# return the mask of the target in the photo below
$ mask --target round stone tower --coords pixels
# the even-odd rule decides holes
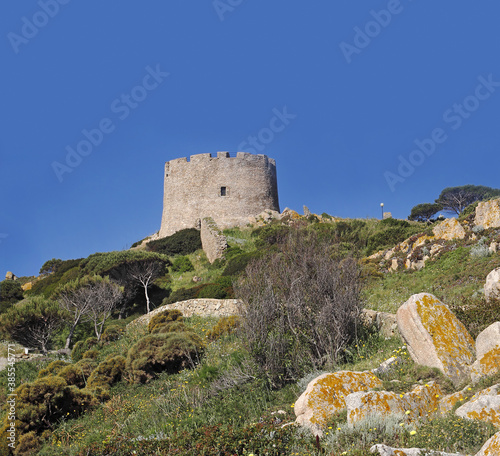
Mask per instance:
[[[194,155],[188,161],[185,157],[165,162],[163,213],[159,237],[164,237],[186,228],[200,228],[201,220],[206,217],[211,217],[221,229],[233,226],[248,224],[250,217],[258,214],[265,210],[279,210],[275,160],[263,155],[255,155],[239,151],[235,157],[230,157],[229,152],[218,152],[216,157],[212,157],[210,153]]]

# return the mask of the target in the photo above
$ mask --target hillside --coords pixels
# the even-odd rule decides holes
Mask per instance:
[[[494,210],[477,209],[475,204],[457,219],[429,223],[370,219],[340,220],[326,214],[303,216],[291,211],[280,217],[262,217],[250,226],[223,230],[228,246],[224,258],[209,262],[195,230],[187,230],[148,244],[139,242],[129,251],[97,253],[83,259],[47,261],[39,276],[2,282],[1,320],[4,337],[13,339],[8,321],[22,321],[25,329],[35,322],[35,303],[45,317],[62,318],[46,338],[46,349],[23,361],[21,344],[12,345],[19,356],[14,365],[16,395],[16,454],[65,455],[143,454],[210,455],[369,455],[374,444],[400,448],[421,448],[474,455],[500,427],[500,421],[456,416],[457,407],[490,388],[487,397],[500,397],[500,369],[492,369],[474,382],[416,362],[414,349],[401,336],[402,327],[388,332],[379,319],[390,319],[414,294],[429,293],[447,306],[443,327],[454,317],[464,332],[458,339],[479,340],[485,329],[500,321],[500,301],[494,296],[485,296],[484,287],[488,274],[500,266],[500,223],[496,223]],[[348,413],[344,403],[319,422],[314,412],[297,427],[293,422],[301,416],[304,400],[324,373],[357,373],[378,368],[389,359],[389,367],[370,373],[372,394],[391,398],[387,407],[396,410],[390,415],[366,414],[356,422]],[[207,316],[183,314],[172,304],[187,300],[223,300],[243,298],[243,316],[225,316],[216,310]],[[69,333],[75,320],[71,305],[61,315],[50,306],[75,298],[81,289],[93,291],[101,303],[115,302],[107,314],[87,312]],[[351,397],[368,391],[342,382],[331,387]],[[0,371],[2,403],[6,403],[11,373]],[[1,411],[3,442],[9,436],[8,408]],[[276,299],[288,321],[272,313],[265,304]],[[449,407],[436,400],[439,415],[427,410],[437,396],[451,398]],[[163,306],[168,309],[141,323],[137,320],[148,311]],[[145,266],[150,266],[149,284],[144,284]],[[13,342],[5,341],[3,357],[7,356]],[[224,308],[224,301],[216,301],[214,309]],[[491,344],[500,346],[500,332]],[[491,407],[500,418],[500,404]],[[416,399],[416,386],[425,399]],[[335,332],[328,344],[320,343]],[[120,296],[112,302],[111,291]],[[323,313],[329,304],[332,314]],[[69,339],[70,350],[63,350]]]

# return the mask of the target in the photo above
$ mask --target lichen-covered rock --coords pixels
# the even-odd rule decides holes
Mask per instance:
[[[442,415],[445,415],[451,411],[457,402],[462,402],[466,400],[469,387],[465,387],[465,388],[458,392],[443,396],[439,402],[439,410]]]
[[[450,240],[457,239],[462,239],[466,237],[466,232],[462,225],[458,222],[456,218],[451,218],[445,220],[435,227],[433,230],[434,235],[436,239]]]
[[[496,428],[500,427],[500,395],[482,395],[466,403],[457,409],[455,413],[459,417],[488,422],[492,423]]]
[[[486,229],[500,227],[500,198],[488,201],[479,202],[475,212],[475,220],[474,222],[476,226],[481,226]]]
[[[439,451],[435,451],[429,452],[429,450],[414,448],[402,449],[404,448],[393,448],[383,444],[376,444],[370,448],[370,453],[376,453],[380,456],[426,456],[432,454],[432,456],[464,456],[458,453],[447,453]]]
[[[368,326],[375,326],[380,334],[385,337],[392,337],[397,332],[397,328],[396,315],[391,313],[381,312],[370,309],[363,309],[362,312],[361,317],[364,323]]]
[[[476,455],[477,456],[496,456],[500,455],[500,432],[498,432],[487,441]]]
[[[399,365],[402,361],[400,357],[391,357],[380,364],[379,367],[372,369],[371,372],[372,372],[376,375],[386,374],[390,372]]]
[[[470,379],[470,367],[475,357],[474,341],[464,326],[448,308],[434,296],[428,293],[421,293],[412,296],[399,308],[396,315],[399,332],[406,343],[412,359],[419,364],[440,369],[455,385]]]
[[[486,282],[484,288],[484,292],[486,300],[489,301],[493,299],[500,299],[500,268],[496,268],[489,273],[486,278]]]
[[[402,398],[403,396],[393,392],[381,391],[371,391],[369,392],[358,392],[350,394],[346,397],[347,421],[350,427],[359,421],[373,415],[382,416],[386,416],[396,414],[405,414],[405,402]]]
[[[480,358],[473,363],[471,367],[471,379],[473,383],[476,383],[483,378],[494,375],[500,372],[500,345],[494,348],[485,354]]]
[[[397,414],[406,415],[409,421],[430,417],[439,413],[439,399],[442,393],[440,387],[436,383],[432,382],[425,385],[419,385],[410,392],[403,394],[398,394],[393,392],[381,391],[358,392],[348,395],[346,399],[347,417],[348,424],[351,426],[357,422],[366,418],[372,415],[385,416]]]
[[[369,372],[357,372],[342,371],[338,372],[324,374],[311,381],[308,385],[306,390],[298,399],[295,403],[294,408],[297,423],[308,428],[315,434],[321,436],[322,430],[328,419],[335,413],[344,410],[346,407],[345,399],[349,394],[360,391],[365,391],[382,386],[381,380]]]
[[[477,360],[493,349],[500,346],[500,321],[492,324],[485,329],[477,336],[476,341],[476,354]]]

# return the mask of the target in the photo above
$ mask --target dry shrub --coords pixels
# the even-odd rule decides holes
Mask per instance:
[[[355,334],[360,312],[360,274],[356,261],[351,258],[339,258],[334,255],[332,246],[312,232],[301,229],[293,229],[279,245],[277,249],[266,256],[251,263],[237,285],[237,295],[244,302],[241,310],[243,339],[256,362],[264,371],[272,386],[277,387],[301,377],[308,370],[337,362]]]
[[[239,327],[240,323],[240,318],[237,316],[230,316],[226,317],[222,317],[212,329],[207,332],[207,338],[210,340],[216,340],[225,335],[231,334],[233,332]]]

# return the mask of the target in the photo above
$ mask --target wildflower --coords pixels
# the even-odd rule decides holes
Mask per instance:
[[[413,429],[410,433],[410,435],[415,435],[416,433],[415,429],[414,431]]]

